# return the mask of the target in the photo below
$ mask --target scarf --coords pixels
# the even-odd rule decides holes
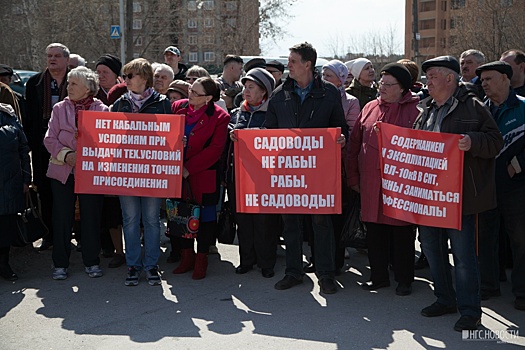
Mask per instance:
[[[205,113],[208,107],[208,104],[206,104],[197,110],[194,110],[192,105],[190,104],[189,103],[188,108],[188,109],[185,120],[186,125],[192,125],[196,123]]]
[[[140,109],[148,98],[152,95],[153,91],[153,89],[151,88],[147,88],[142,94],[138,94],[128,90],[125,95],[132,103],[132,112],[135,113],[139,112]]]
[[[78,101],[70,101],[73,103],[75,110],[75,125],[78,129],[78,112],[81,110],[89,110],[94,100],[93,96],[89,96],[85,98]]]
[[[266,101],[264,98],[258,105],[254,106],[249,105],[249,104],[246,100],[243,102],[244,106],[244,108],[246,111],[250,111],[253,112],[258,110]]]
[[[43,79],[44,86],[43,115],[43,120],[49,120],[51,116],[52,109],[51,102],[51,82],[52,78],[50,73],[48,69],[46,68]],[[59,97],[58,101],[62,101],[66,97],[67,93],[67,80],[65,75],[59,88]],[[67,76],[67,70],[66,73]]]

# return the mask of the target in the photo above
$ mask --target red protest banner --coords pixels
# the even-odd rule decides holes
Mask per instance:
[[[461,229],[462,195],[463,163],[464,152],[458,149],[458,140],[463,136],[455,134],[450,134],[408,129],[385,123],[378,123],[379,134],[380,162],[382,177],[382,189],[383,213],[387,216],[420,225],[446,228]]]
[[[254,129],[234,130],[238,141],[234,143],[235,161],[235,172],[237,211],[244,213],[328,214],[341,213],[341,146],[335,142],[341,134],[340,128],[330,128],[328,129]]]
[[[184,116],[165,114],[149,114],[109,112],[79,111],[77,154],[75,172],[75,193],[84,193],[156,197],[165,198],[180,197],[182,176],[182,140],[184,133]]]

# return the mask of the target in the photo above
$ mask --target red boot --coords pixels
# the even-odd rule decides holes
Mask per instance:
[[[199,280],[205,278],[208,264],[208,254],[206,253],[197,253],[195,263],[195,267],[193,272],[192,279],[197,280]]]
[[[195,253],[193,249],[189,248],[190,249],[182,249],[181,252],[181,261],[179,265],[171,272],[174,274],[181,274],[185,273],[194,269],[195,265]]]

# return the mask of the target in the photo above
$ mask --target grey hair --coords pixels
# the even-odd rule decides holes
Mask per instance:
[[[485,55],[480,51],[478,50],[472,49],[471,49],[464,51],[460,56],[460,60],[468,56],[473,56],[478,64],[482,64],[485,63],[486,59]]]
[[[82,56],[72,53],[74,54],[70,54],[70,59],[75,58],[77,58],[78,62],[78,66],[84,66],[86,65],[86,61]]]
[[[158,71],[162,71],[167,72],[169,76],[171,81],[173,81],[174,77],[174,72],[172,68],[168,65],[163,63],[153,63],[152,66],[154,73],[154,74]]]
[[[88,96],[94,96],[98,93],[99,87],[99,79],[97,74],[93,71],[86,67],[80,66],[71,70],[68,74],[68,80],[73,77],[80,79],[85,86],[90,90]]]
[[[70,50],[64,45],[60,43],[50,43],[46,48],[46,54],[48,53],[51,48],[58,48],[62,49],[64,58],[65,57],[69,57],[70,55]]]
[[[210,77],[210,75],[208,71],[204,68],[200,66],[196,65],[195,65],[191,67],[190,67],[186,73],[186,76],[208,77]]]
[[[456,82],[459,82],[460,80],[460,75],[455,71],[451,69],[444,67],[435,67],[437,71],[441,72],[444,76],[451,74],[453,75]]]

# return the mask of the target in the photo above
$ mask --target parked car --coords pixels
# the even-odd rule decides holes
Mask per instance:
[[[10,85],[11,89],[25,96],[26,84],[29,78],[34,75],[38,73],[39,72],[34,71],[24,70],[14,70],[14,73],[12,81]]]

